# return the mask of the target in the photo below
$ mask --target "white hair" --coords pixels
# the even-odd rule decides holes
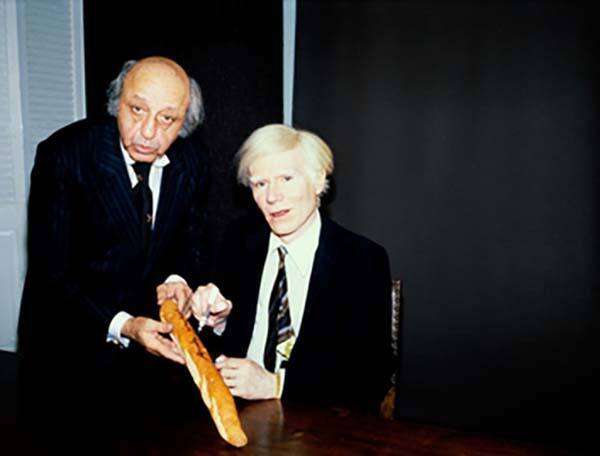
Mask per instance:
[[[270,124],[255,130],[246,140],[240,148],[235,158],[237,165],[237,180],[245,186],[250,186],[250,166],[257,158],[296,149],[302,154],[306,162],[308,173],[314,185],[317,186],[322,175],[329,176],[333,171],[334,167],[332,150],[319,136],[311,132],[297,129],[281,124]],[[324,195],[329,187],[329,181],[326,177],[320,196]]]

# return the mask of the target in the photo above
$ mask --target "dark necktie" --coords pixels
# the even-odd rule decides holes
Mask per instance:
[[[152,193],[148,183],[149,172],[151,164],[147,163],[136,162],[132,165],[138,179],[138,183],[134,186],[133,191],[134,203],[138,213],[138,218],[140,225],[140,234],[143,246],[146,251],[150,237],[152,228]]]
[[[284,358],[288,358],[295,339],[290,316],[287,288],[287,282],[285,270],[285,255],[288,253],[284,246],[278,247],[279,261],[279,266],[278,271],[271,294],[269,304],[269,322],[267,338],[264,355],[264,362],[265,368],[274,373],[275,368],[276,354],[278,349]]]

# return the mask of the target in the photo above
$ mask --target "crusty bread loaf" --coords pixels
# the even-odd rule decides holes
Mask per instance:
[[[210,412],[212,418],[222,438],[238,448],[247,444],[247,438],[241,426],[234,400],[228,388],[223,381],[208,352],[196,333],[178,309],[176,303],[171,300],[166,300],[162,305],[160,311],[160,319],[173,325],[171,335],[184,355],[187,367],[199,389],[203,400]]]

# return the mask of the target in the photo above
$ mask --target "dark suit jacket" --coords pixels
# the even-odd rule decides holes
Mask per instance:
[[[178,139],[167,152],[170,162],[163,170],[160,197],[148,254],[143,252],[132,197],[132,188],[120,147],[116,121],[111,118],[100,122],[80,121],[61,129],[39,144],[32,173],[28,212],[28,270],[22,299],[18,335],[21,381],[29,398],[39,392],[41,379],[45,396],[61,391],[77,402],[76,394],[86,395],[84,401],[113,385],[121,391],[132,377],[124,369],[137,372],[140,368],[133,360],[142,350],[133,343],[127,350],[105,342],[109,322],[121,309],[135,316],[158,318],[155,289],[170,273],[178,273],[188,280],[201,280],[204,275],[203,206],[206,192],[205,155],[188,140]],[[159,359],[146,354],[138,358],[151,362],[162,363]]]
[[[388,389],[393,365],[390,343],[391,320],[390,275],[388,258],[384,249],[370,240],[346,230],[326,217],[322,217],[322,227],[313,266],[301,329],[286,369],[284,398],[319,401],[347,406],[356,406],[374,411]],[[226,355],[237,357],[245,357],[251,339],[263,266],[268,246],[269,230],[264,220],[252,221],[237,222],[225,238],[226,245],[222,257],[225,261],[216,280],[224,296],[232,300],[234,306],[228,321],[221,348]]]

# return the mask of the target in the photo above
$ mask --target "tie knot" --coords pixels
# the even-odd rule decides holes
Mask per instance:
[[[150,170],[151,164],[149,163],[140,162],[136,162],[132,165],[138,179],[138,182],[147,182]]]
[[[286,248],[282,245],[280,245],[277,249],[277,250],[279,257],[279,266],[280,268],[284,266],[284,263],[285,257],[287,254],[288,253]]]

